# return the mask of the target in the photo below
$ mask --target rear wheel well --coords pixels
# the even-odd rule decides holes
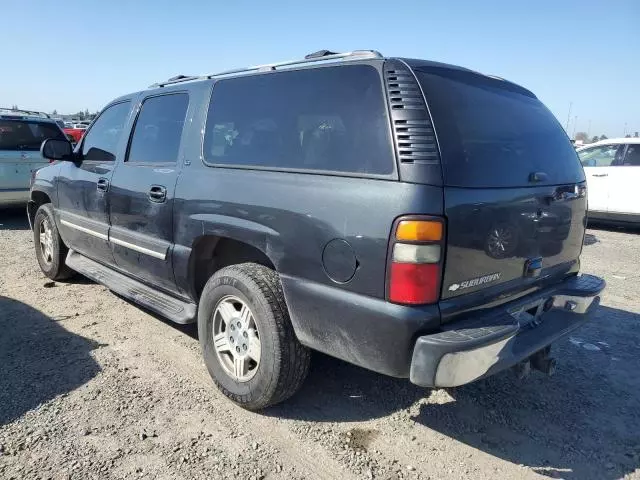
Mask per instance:
[[[31,197],[27,207],[28,215],[32,226],[35,218],[36,213],[39,207],[43,205],[51,202],[51,200],[47,194],[43,192],[35,190],[31,193]]]
[[[205,236],[196,240],[192,249],[190,262],[191,280],[194,292],[198,300],[206,283],[213,274],[220,269],[229,266],[248,262],[260,264],[275,271],[275,267],[267,255],[257,248],[247,243],[223,237],[211,236]]]

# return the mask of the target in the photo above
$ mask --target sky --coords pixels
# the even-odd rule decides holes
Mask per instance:
[[[203,74],[238,67],[300,58],[317,50],[347,51],[357,49],[375,49],[387,56],[415,57],[455,64],[511,80],[532,90],[551,110],[565,127],[569,116],[569,135],[576,131],[613,137],[640,130],[640,0],[540,0],[536,1],[468,0],[367,0],[280,1],[216,0],[82,0],[74,3],[44,0],[0,0],[0,33],[4,46],[0,58],[0,107],[16,104],[21,108],[72,113],[86,109],[97,111],[115,97],[144,89],[151,84],[178,74]]]

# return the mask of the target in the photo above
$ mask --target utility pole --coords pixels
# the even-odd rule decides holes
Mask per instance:
[[[576,129],[577,125],[577,116],[578,115],[574,116],[573,134],[574,135],[572,135],[575,140]]]
[[[567,135],[569,131],[569,124],[571,115],[572,107],[572,102],[570,102],[566,125],[565,130],[567,131]]]
[[[591,124],[591,120],[589,120],[588,125],[587,134],[587,138],[590,139],[590,132]]]
[[[625,122],[624,126],[623,137],[625,137],[627,133],[627,122]]]

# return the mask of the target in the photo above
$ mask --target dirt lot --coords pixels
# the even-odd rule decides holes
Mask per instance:
[[[596,320],[556,347],[560,371],[550,379],[537,374],[518,382],[510,372],[457,389],[427,390],[414,387],[407,381],[387,378],[321,355],[315,355],[312,370],[303,390],[291,401],[260,414],[249,413],[230,404],[214,389],[201,359],[194,326],[178,327],[154,316],[86,280],[52,284],[40,272],[35,261],[32,238],[22,212],[0,212],[0,479],[44,478],[160,478],[350,479],[355,478],[550,478],[589,479],[640,478],[640,239],[640,232],[599,229],[589,230],[583,257],[583,271],[605,276],[609,284]]]

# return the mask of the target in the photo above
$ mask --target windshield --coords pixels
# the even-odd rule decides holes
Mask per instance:
[[[0,120],[0,150],[21,150],[38,151],[43,141],[48,138],[67,140],[58,126],[54,123],[46,122],[15,120]]]
[[[531,93],[513,84],[471,72],[441,69],[428,69],[417,72],[430,108],[442,155],[444,180],[446,185],[455,186],[492,188],[497,187],[530,186],[530,175],[534,173],[546,174],[536,185],[576,183],[584,180],[584,175],[574,148],[564,131],[550,111]]]

